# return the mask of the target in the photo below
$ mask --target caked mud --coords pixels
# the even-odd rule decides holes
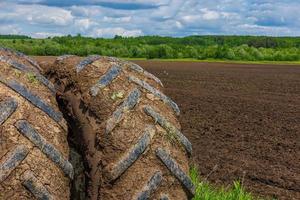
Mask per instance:
[[[67,125],[57,105],[54,86],[44,76],[39,73],[39,66],[29,58],[22,54],[14,52],[8,49],[0,48],[0,199],[34,199],[32,198],[60,199],[65,200],[70,198],[70,190],[69,185],[74,176],[73,171],[73,167],[69,160],[69,148],[67,140]]]
[[[63,108],[62,110],[72,130],[70,141],[78,148],[84,158],[83,164],[86,172],[86,194],[89,199],[140,199],[149,198],[158,199],[162,198],[177,199],[187,199],[193,195],[195,188],[188,176],[189,166],[189,156],[192,152],[191,142],[182,134],[180,125],[175,116],[181,113],[176,103],[162,92],[162,84],[158,78],[134,64],[113,58],[92,56],[85,58],[73,56],[58,57],[54,62],[51,58],[43,65],[47,76],[55,85],[58,91],[58,101]]]

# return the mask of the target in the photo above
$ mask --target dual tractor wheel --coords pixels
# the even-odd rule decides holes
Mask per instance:
[[[196,189],[188,176],[189,166],[189,157],[193,151],[190,141],[180,132],[180,125],[176,116],[180,114],[177,104],[162,92],[163,86],[159,79],[136,64],[110,57],[90,56],[85,58],[69,55],[59,57],[53,62],[45,64],[41,68],[38,63],[21,53],[15,52],[1,47],[0,52],[0,199],[91,199],[96,200],[125,199],[160,199],[164,200],[191,199]]]

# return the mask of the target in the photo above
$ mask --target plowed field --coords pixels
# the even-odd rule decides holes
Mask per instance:
[[[300,199],[300,66],[284,65],[257,65],[214,63],[180,62],[134,61],[159,77],[166,87],[165,93],[178,103],[181,109],[180,119],[183,131],[193,144],[193,159],[203,178],[207,178],[210,182],[216,185],[229,185],[235,180],[241,180],[246,189],[259,196],[281,199]],[[41,58],[37,59],[46,61],[53,58]]]
[[[259,196],[267,196],[282,199],[300,199],[300,66],[266,65],[227,64],[219,63],[171,62],[146,61],[135,61],[140,65],[159,77],[165,85],[167,94],[179,104],[182,113],[180,119],[183,131],[193,144],[194,152],[194,161],[199,168],[202,177],[208,177],[209,181],[218,185],[231,184],[233,180],[240,179],[248,190]]]

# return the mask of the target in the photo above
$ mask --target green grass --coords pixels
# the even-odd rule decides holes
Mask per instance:
[[[228,60],[212,59],[200,60],[191,58],[173,59],[156,59],[138,58],[121,58],[123,59],[131,61],[136,60],[154,61],[158,61],[177,62],[199,62],[218,63],[227,63],[246,64],[263,64],[282,65],[300,65],[300,61],[251,61],[239,60],[241,61],[235,60]]]
[[[255,198],[252,194],[245,191],[242,185],[239,181],[235,181],[231,187],[227,188],[222,187],[220,188],[215,188],[205,181],[201,181],[198,172],[197,168],[193,167],[190,170],[190,177],[196,189],[196,193],[193,199],[194,200],[254,200],[259,198]]]
[[[36,79],[36,75],[34,75],[34,74],[30,72],[31,73],[27,73],[27,78],[30,83],[32,83],[37,84],[38,82],[37,77]]]

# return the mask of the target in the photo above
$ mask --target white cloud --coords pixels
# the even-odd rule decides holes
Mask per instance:
[[[297,10],[300,6],[300,2],[293,0],[284,0],[280,1],[268,0],[261,1],[253,0],[152,0],[145,1],[143,0],[115,0],[111,1],[99,0],[89,1],[85,0],[67,1],[24,0],[0,1],[0,31],[7,33],[13,33],[28,34],[35,36],[60,33],[64,35],[81,33],[83,35],[99,37],[112,37],[116,34],[126,36],[149,35],[159,35],[182,36],[193,34],[240,34],[273,35],[295,35],[300,33],[300,18]],[[132,5],[132,9],[122,8],[123,4]],[[144,8],[138,5],[146,5]],[[111,5],[104,5],[105,2]],[[10,26],[10,28],[2,28]]]
[[[93,17],[98,15],[101,14],[101,9],[99,7],[93,6],[73,6],[69,8],[71,12],[71,13],[73,16],[82,17]]]
[[[116,28],[98,28],[93,31],[91,35],[95,37],[115,37],[113,36],[118,35],[126,37],[140,36],[144,34],[143,33],[142,31],[137,29],[133,30],[127,30],[123,28],[119,27],[114,27]]]
[[[180,29],[181,28],[184,26],[180,23],[182,22],[176,21],[176,27]]]
[[[199,10],[203,12],[202,18],[203,17],[204,20],[215,20],[219,19],[220,16],[218,12],[210,10],[209,10],[206,8]]]
[[[198,22],[196,21],[201,19],[201,16],[197,15],[187,15],[185,16],[184,16],[180,19],[186,24],[188,24],[192,23],[196,22]]]
[[[55,33],[41,32],[35,32],[37,33],[33,33],[32,36],[34,38],[44,38],[58,36],[62,36],[65,34],[59,33]]]
[[[20,34],[21,32],[20,28],[18,26],[14,25],[1,25],[0,28],[0,34]]]
[[[104,16],[103,20],[101,21],[103,22],[118,23],[126,23],[131,21],[132,17],[130,16],[116,18]]]
[[[181,0],[170,0],[168,3],[161,6],[158,9],[154,10],[153,11],[148,13],[148,17],[154,19],[158,20],[156,21],[166,20],[172,18],[173,18],[177,15],[179,11],[182,7],[187,1]]]
[[[243,30],[242,34],[244,34],[251,35],[256,33],[259,32],[265,35],[266,35],[271,32],[273,36],[280,36],[284,31],[284,33],[292,36],[295,36],[300,33],[299,32],[293,31],[289,28],[285,27],[275,27],[263,26],[252,24],[242,24],[237,27],[237,30]]]
[[[60,8],[50,7],[38,5],[21,5],[15,4],[7,3],[3,5],[0,5],[2,8],[0,15],[0,20],[17,22],[22,23],[20,22],[32,24],[48,25],[65,26],[71,24],[73,21],[73,16],[71,15],[71,11]]]
[[[146,0],[148,1],[142,0],[110,0],[110,2],[119,3],[143,3],[155,5],[163,5],[169,2],[169,0]],[[95,0],[95,2],[106,2],[108,1],[102,0]]]
[[[71,24],[73,21],[73,16],[72,16],[70,11],[59,8],[51,8],[43,6],[38,6],[30,7],[32,6],[28,6],[24,8],[19,8],[18,10],[23,13],[23,17],[30,23],[35,24],[50,25],[65,26]]]
[[[80,30],[80,32],[84,32],[88,30],[91,27],[95,25],[97,25],[97,23],[88,18],[84,18],[86,19],[79,19],[75,20],[74,27],[75,25],[76,29]]]

